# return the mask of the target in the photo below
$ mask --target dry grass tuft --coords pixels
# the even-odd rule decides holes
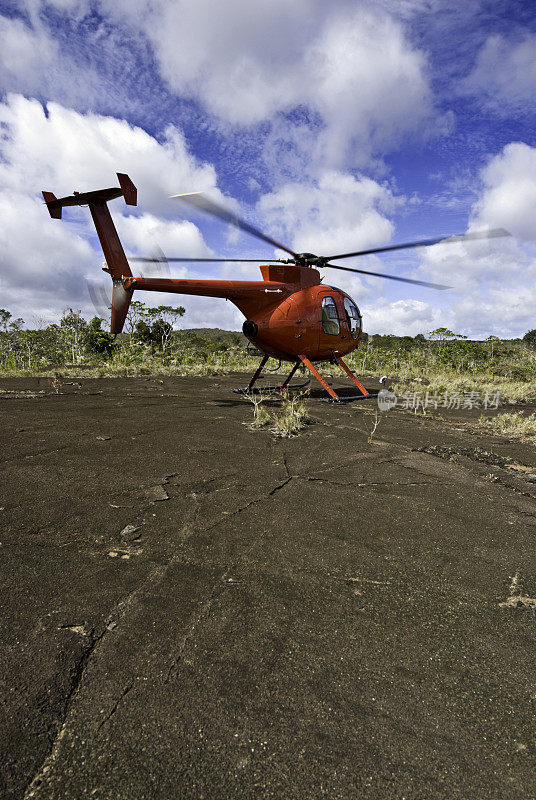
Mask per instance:
[[[253,414],[254,416],[253,421],[249,424],[249,428],[256,429],[264,427],[271,421],[271,416],[264,404],[267,399],[269,399],[270,395],[260,393],[256,394],[246,395],[249,401],[253,404],[254,408]]]
[[[536,399],[536,381],[519,381],[506,377],[486,375],[460,375],[444,371],[440,373],[426,373],[426,381],[400,377],[398,381],[393,385],[392,389],[399,397],[408,392],[419,392],[423,394],[427,391],[431,394],[442,395],[446,393],[450,395],[461,394],[472,391],[480,392],[482,398],[487,392],[490,397],[499,392],[500,403],[512,404]]]
[[[499,414],[489,419],[483,415],[480,417],[479,421],[482,426],[496,433],[511,436],[521,437],[536,436],[536,417],[534,414],[525,417],[519,412]]]
[[[246,395],[247,399],[254,405],[253,421],[248,424],[251,429],[268,428],[276,437],[289,438],[296,436],[310,421],[305,401],[306,393],[301,393],[291,396],[287,393],[278,393],[264,394],[256,394]],[[271,411],[266,408],[265,401],[280,402],[280,405]]]
[[[282,396],[281,414],[273,416],[271,430],[274,435],[281,438],[290,438],[297,435],[308,423],[309,418],[304,398],[306,396],[300,393],[292,396],[287,393]]]

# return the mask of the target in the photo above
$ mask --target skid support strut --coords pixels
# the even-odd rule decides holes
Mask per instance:
[[[340,357],[333,353],[333,356],[337,364],[343,369],[360,391],[359,395],[340,397],[336,393],[328,384],[320,374],[309,359],[305,355],[300,355],[299,358],[328,393],[330,397],[325,399],[329,402],[338,403],[345,403],[357,400],[377,397],[377,392],[370,393],[358,380]]]
[[[283,390],[287,388],[289,384],[297,369],[301,362],[297,361],[292,368],[291,372],[289,374],[284,382],[281,386],[282,391]]]
[[[260,389],[254,388],[254,385],[261,375],[263,369],[269,356],[265,355],[262,360],[258,368],[254,374],[247,388],[236,388],[232,391],[239,394],[244,394],[264,392],[283,391],[301,389],[305,387],[310,382],[308,378],[304,383],[289,386],[289,383],[301,362],[300,359],[295,363],[290,373],[282,385],[263,386]]]
[[[326,390],[334,402],[342,402],[338,396],[325,381],[309,359],[304,355],[299,355],[299,357],[302,362],[309,370],[312,374],[320,383]]]
[[[268,359],[268,355],[264,355],[257,370],[256,371],[248,384],[247,391],[251,391],[253,389],[254,385],[260,376],[265,365]]]
[[[353,373],[348,367],[341,357],[334,353],[333,354],[334,358],[338,364],[345,372],[352,381],[358,388],[364,397],[369,396],[369,392],[357,379]]]

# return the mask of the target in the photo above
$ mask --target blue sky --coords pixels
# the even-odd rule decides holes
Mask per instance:
[[[128,252],[149,253],[156,243],[169,255],[275,256],[266,246],[219,223],[184,213],[168,195],[204,189],[295,249],[324,253],[491,227],[506,227],[513,239],[462,245],[448,245],[356,261],[355,266],[450,284],[454,288],[447,293],[328,271],[325,279],[345,289],[358,301],[367,331],[417,334],[444,325],[469,336],[516,336],[535,326],[536,276],[536,11],[533,3],[427,0],[379,0],[375,2],[308,0],[221,0],[52,0],[5,1],[0,3],[0,303],[29,324],[52,320],[69,305],[93,313],[86,281],[98,281],[101,256],[85,210],[72,212],[60,223],[50,219],[42,207],[41,188],[61,194],[113,185],[116,171],[127,171],[139,188],[139,208],[132,210],[116,201],[110,206]],[[227,302],[202,298],[176,298],[186,306],[183,326],[241,327],[241,315]],[[227,265],[202,269],[193,265],[172,272],[178,276],[257,278],[256,268]]]

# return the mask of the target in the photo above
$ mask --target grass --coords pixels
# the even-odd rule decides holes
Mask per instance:
[[[519,437],[529,437],[536,436],[536,415],[525,416],[520,412],[507,413],[499,414],[492,418],[486,418],[483,414],[479,420],[480,424],[491,431],[498,434]]]
[[[431,395],[441,396],[446,393],[451,396],[457,394],[462,395],[466,392],[478,391],[483,399],[486,392],[491,397],[499,392],[499,403],[513,404],[536,399],[536,380],[523,382],[506,377],[492,376],[488,374],[463,375],[445,370],[440,373],[427,373],[425,379],[408,378],[404,380],[399,377],[392,386],[392,390],[399,397],[406,393],[420,392],[424,396],[427,392]]]
[[[376,408],[374,413],[374,417],[371,431],[367,441],[371,446],[373,443],[373,438],[380,421],[380,417],[378,413],[378,409]]]
[[[249,425],[250,429],[268,428],[277,438],[291,438],[297,435],[310,421],[305,401],[306,393],[299,393],[292,396],[287,392],[283,393],[245,395],[254,406],[253,415],[253,420]],[[278,404],[271,412],[266,406],[267,401],[274,403],[274,399]]]
[[[262,428],[269,424],[271,416],[264,404],[269,397],[269,395],[260,393],[254,394],[246,395],[249,401],[253,404],[254,408],[253,414],[254,416],[253,420],[249,425],[250,428],[255,429]]]
[[[363,378],[388,375],[394,392],[400,397],[413,392],[442,396],[475,391],[492,396],[499,392],[501,405],[536,400],[536,350],[517,340],[507,341],[491,350],[486,342],[454,342],[446,343],[427,341],[417,344],[408,337],[374,336],[345,358],[348,366]],[[246,351],[244,337],[236,332],[184,330],[176,333],[165,352],[125,335],[118,337],[117,347],[110,357],[95,354],[81,348],[76,357],[80,363],[73,366],[71,348],[54,340],[54,346],[47,344],[49,332],[45,331],[0,333],[0,376],[53,377],[56,371],[64,378],[163,376],[216,376],[240,372],[253,373],[258,366],[259,356]],[[325,377],[345,380],[339,366],[323,363],[320,370]],[[30,358],[24,344],[32,345],[35,336],[37,344]],[[288,364],[283,364],[278,372],[282,375],[288,371]],[[270,360],[266,368],[277,368],[277,361]]]
[[[282,398],[281,414],[273,416],[271,430],[276,437],[285,438],[290,438],[297,435],[308,423],[309,419],[307,410],[304,398],[304,394],[297,394],[292,396],[287,393]]]

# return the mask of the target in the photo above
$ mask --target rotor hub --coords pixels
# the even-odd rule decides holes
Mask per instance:
[[[301,253],[297,254],[294,260],[294,263],[299,266],[308,266],[310,267],[318,265],[323,260],[314,254],[310,253]]]

